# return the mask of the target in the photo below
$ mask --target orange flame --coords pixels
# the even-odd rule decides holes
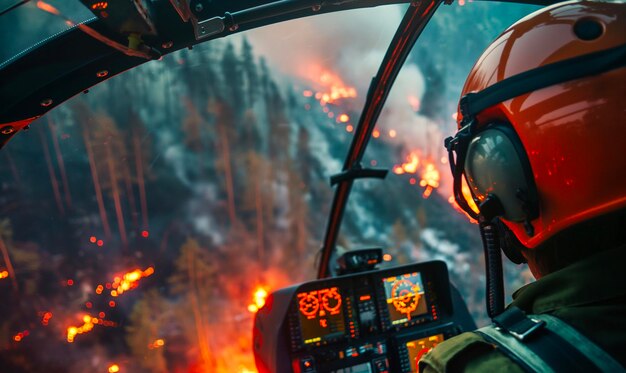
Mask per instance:
[[[254,293],[253,294],[253,303],[252,303],[248,305],[248,309],[251,313],[255,313],[265,305],[265,301],[268,295],[268,292],[266,287],[262,286],[257,286]]]
[[[412,173],[410,174],[416,173],[420,162],[417,153],[411,152],[407,157],[407,162],[400,165],[394,167],[393,172],[399,175],[406,173]]]
[[[67,327],[67,340],[69,343],[73,343],[76,335],[86,333],[91,331],[98,322],[96,318],[92,318],[90,315],[86,314],[83,317],[83,325],[78,327],[74,326]]]
[[[82,320],[84,325],[78,326],[71,326],[67,328],[67,334],[66,338],[69,343],[73,343],[76,335],[88,333],[93,329],[95,325],[99,325],[107,327],[114,327],[118,325],[114,322],[100,318],[94,317],[88,314],[84,314]]]
[[[126,291],[134,289],[138,286],[138,281],[142,278],[150,276],[154,273],[154,267],[149,267],[143,271],[139,269],[136,269],[130,272],[125,273],[122,277],[118,276],[114,277],[114,281],[111,286],[114,290],[111,290],[111,296],[116,297],[122,294]],[[100,285],[96,290],[97,293],[101,289]]]
[[[0,279],[8,278],[9,276],[9,272],[5,270],[4,270],[0,272]]]
[[[432,161],[421,162],[417,151],[412,151],[406,158],[407,162],[393,166],[393,172],[398,175],[407,174],[420,174],[420,180],[419,185],[424,188],[423,198],[427,198],[431,195],[433,190],[439,187],[441,176],[439,171]],[[416,178],[410,178],[409,182],[413,185],[417,183]]]
[[[357,93],[356,88],[346,85],[338,75],[334,74],[327,70],[323,69],[315,69],[314,67],[313,71],[318,71],[318,73],[313,72],[313,79],[321,88],[314,93],[312,90],[307,90],[303,91],[303,97],[315,97],[323,107],[324,106],[329,103],[335,103],[341,99],[357,97]]]

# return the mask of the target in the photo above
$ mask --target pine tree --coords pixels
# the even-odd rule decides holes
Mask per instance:
[[[141,299],[134,305],[130,317],[130,325],[126,327],[126,342],[130,348],[133,355],[137,360],[141,366],[151,372],[167,372],[167,366],[163,351],[167,348],[167,339],[164,339],[164,334],[165,327],[171,322],[173,307],[160,295],[156,289],[151,289],[143,295]]]
[[[201,248],[198,242],[193,239],[188,239],[180,249],[180,254],[175,264],[177,272],[169,279],[172,293],[180,296],[181,305],[177,309],[177,320],[180,320],[188,341],[197,347],[199,360],[206,371],[211,371],[215,361],[209,345],[208,325],[212,312],[212,305],[214,301],[213,292],[216,282],[217,268],[214,259],[206,249]]]
[[[95,160],[99,160],[96,164],[103,190],[109,190],[113,200],[121,243],[125,249],[127,245],[127,240],[126,227],[123,208],[122,193],[124,169],[128,167],[126,152],[126,147],[121,133],[113,119],[105,114],[99,114],[94,118],[97,126],[93,134],[93,138],[92,142]]]
[[[249,108],[253,106],[258,97],[260,90],[260,80],[253,52],[252,46],[246,37],[243,38],[241,53],[241,58],[243,74],[245,78],[244,92],[246,92],[247,98],[247,107]]]
[[[245,97],[243,89],[244,87],[242,76],[242,70],[240,62],[235,53],[233,43],[227,43],[222,57],[221,66],[221,70],[223,78],[223,87],[224,97],[233,109],[233,113],[237,119],[245,109],[244,103]]]

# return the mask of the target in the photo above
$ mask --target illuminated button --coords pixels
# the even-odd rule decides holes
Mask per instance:
[[[300,359],[300,365],[302,373],[310,373],[315,372],[315,370],[314,361],[312,357],[305,357]]]
[[[386,345],[384,343],[378,342],[376,346],[377,350],[377,351],[379,354],[383,354],[386,353]]]
[[[359,355],[358,351],[353,347],[348,347],[345,352],[347,356],[354,357],[358,357]]]

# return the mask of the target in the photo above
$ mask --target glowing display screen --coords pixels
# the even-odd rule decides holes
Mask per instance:
[[[393,277],[385,278],[383,280],[386,297],[386,301],[389,312],[391,323],[394,325],[401,324],[409,321],[413,318],[428,313],[425,297],[424,299],[424,290],[420,273],[415,272]]]
[[[299,293],[297,295],[298,308],[303,342],[307,344],[318,342],[332,338],[345,335],[345,323],[344,319],[341,295],[337,287],[328,288]]]
[[[416,340],[407,342],[406,345],[409,357],[411,372],[414,373],[418,372],[418,363],[422,356],[434,348],[437,344],[441,343],[444,339],[444,334],[439,334],[424,338]]]

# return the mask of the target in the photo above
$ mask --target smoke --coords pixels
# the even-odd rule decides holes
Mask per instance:
[[[245,33],[258,54],[268,59],[268,64],[283,74],[298,79],[315,88],[315,83],[321,72],[326,70],[341,77],[345,84],[357,88],[356,108],[364,104],[366,93],[372,78],[376,73],[391,40],[404,14],[405,6],[392,5],[380,7],[347,11],[305,18],[266,27]],[[407,153],[418,150],[421,156],[438,165],[442,177],[440,190],[447,194],[450,184],[446,165],[442,163],[444,134],[439,124],[427,117],[416,113],[416,105],[422,101],[426,86],[424,76],[417,65],[408,61],[402,69],[391,91],[377,124],[382,140],[401,146]]]

